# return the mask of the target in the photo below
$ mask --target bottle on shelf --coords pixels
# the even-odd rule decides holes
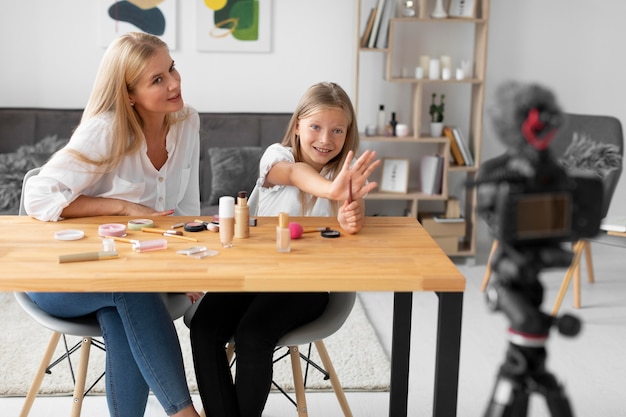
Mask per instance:
[[[377,133],[380,137],[385,135],[386,121],[386,117],[384,105],[380,104],[379,107],[378,115],[377,120]]]
[[[393,112],[391,114],[391,119],[389,122],[391,132],[391,136],[397,136],[396,128],[398,123],[396,119],[396,114],[397,113]]]

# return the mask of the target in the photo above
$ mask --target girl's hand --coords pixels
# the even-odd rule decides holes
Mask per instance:
[[[354,234],[361,230],[364,224],[365,219],[364,204],[362,199],[349,202],[346,200],[339,210],[337,219],[340,225],[348,234]]]
[[[376,156],[376,152],[367,150],[352,165],[353,155],[353,151],[349,152],[345,162],[339,174],[331,184],[331,199],[340,201],[349,199],[350,195],[348,188],[351,180],[352,186],[352,199],[357,200],[361,199],[368,193],[377,187],[377,182],[366,182],[372,173],[380,164],[381,160],[375,160]]]

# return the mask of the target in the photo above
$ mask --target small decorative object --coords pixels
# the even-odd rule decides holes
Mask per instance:
[[[415,78],[418,79],[423,79],[424,77],[424,68],[420,66],[417,66],[415,69]]]
[[[407,137],[409,133],[409,130],[408,125],[400,123],[396,125],[396,135],[399,137]]]
[[[475,14],[476,4],[476,0],[450,0],[449,8],[448,13],[450,17],[473,18]]]
[[[436,3],[432,13],[431,12],[431,17],[436,19],[445,18],[448,16],[443,5],[443,0],[436,0]]]
[[[436,93],[432,94],[431,104],[429,109],[429,113],[431,117],[430,132],[432,137],[438,137],[442,136],[445,105],[444,100],[446,95],[442,94],[440,96],[440,101],[438,105],[436,103]]]
[[[417,1],[411,0],[398,0],[396,16],[399,17],[412,17],[416,16]]]
[[[465,76],[464,72],[462,68],[457,68],[456,71],[456,78],[457,80],[461,80],[465,78]]]
[[[449,80],[451,77],[451,72],[450,68],[442,68],[441,74],[443,80]]]
[[[440,56],[440,64],[442,69],[446,68],[451,69],[452,67],[452,60],[450,56],[448,55],[444,55]]]
[[[377,125],[370,124],[366,126],[366,128],[365,132],[366,136],[376,136],[377,131],[376,126]]]
[[[429,64],[430,59],[428,55],[422,55],[420,56],[419,57],[419,67],[422,68],[422,75],[424,78],[428,78],[429,74],[429,68],[430,62]]]
[[[439,59],[430,59],[428,75],[428,78],[432,80],[439,79],[440,77],[440,63]]]
[[[471,60],[461,60],[461,65],[460,67],[463,71],[464,76],[468,78],[472,78],[473,76],[473,65]]]
[[[383,158],[382,174],[380,184],[380,192],[407,193],[408,189],[409,169],[409,160],[407,159]]]

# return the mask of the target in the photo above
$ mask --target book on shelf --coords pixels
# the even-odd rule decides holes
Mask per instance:
[[[464,138],[460,129],[456,127],[452,128],[457,144],[459,147],[464,160],[465,161],[465,165],[470,166],[474,166],[474,161],[472,155],[470,151],[467,143]]]
[[[461,166],[465,165],[465,161],[463,157],[460,149],[451,127],[445,126],[443,130],[445,136],[449,139],[450,143],[450,149],[452,156],[452,161],[457,165]]]
[[[378,48],[383,49],[388,47],[389,34],[390,26],[390,20],[393,16],[395,11],[395,0],[385,0],[384,7],[382,11],[381,20],[379,26],[378,36],[375,47]]]
[[[369,39],[371,35],[374,21],[376,14],[376,8],[372,6],[370,13],[366,22],[365,28],[361,40],[360,46],[364,48],[368,46]]]
[[[367,48],[375,48],[379,32],[381,19],[383,13],[385,2],[387,0],[378,0],[375,16],[371,33],[369,38]]]
[[[602,220],[601,224],[600,229],[610,232],[626,232],[626,216],[609,216]]]
[[[420,191],[426,194],[441,194],[443,171],[444,157],[438,155],[424,155],[420,160]]]

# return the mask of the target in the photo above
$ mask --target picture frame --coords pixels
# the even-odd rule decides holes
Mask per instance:
[[[450,0],[448,14],[449,17],[464,18],[474,18],[476,11],[476,4],[477,0]]]
[[[382,192],[386,192],[404,194],[408,193],[408,185],[410,164],[409,159],[393,158],[383,158],[382,163],[382,169],[381,180],[379,186],[379,190]]]

